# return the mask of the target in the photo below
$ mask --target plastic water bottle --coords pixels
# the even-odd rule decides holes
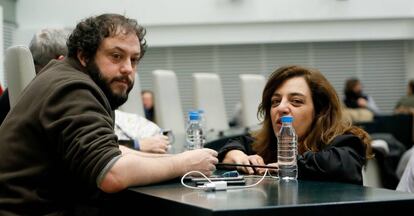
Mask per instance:
[[[189,120],[186,132],[186,139],[187,143],[186,150],[191,150],[196,149],[203,148],[205,141],[204,132],[203,134],[203,129],[200,123],[200,116],[198,111],[193,111],[189,112],[188,117]]]
[[[281,118],[282,124],[279,133],[277,136],[278,141],[277,150],[279,170],[279,180],[296,180],[298,172],[297,167],[297,136],[294,129],[292,125],[293,120],[293,116],[284,116]]]
[[[199,114],[199,117],[201,118],[199,118],[201,126],[203,127],[203,130],[206,126],[206,122],[205,118],[204,111],[203,109],[199,109],[197,110]]]
[[[203,131],[204,140],[206,140],[207,135],[208,133],[206,120],[205,115],[205,113],[203,109],[198,109],[198,112],[200,116],[199,120]]]

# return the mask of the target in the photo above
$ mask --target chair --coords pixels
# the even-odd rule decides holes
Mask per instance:
[[[406,151],[402,156],[397,165],[396,172],[397,177],[398,177],[400,180],[408,163],[414,151],[414,147],[412,147]]]
[[[381,169],[381,165],[379,164],[379,160],[384,160],[384,157],[388,155],[390,152],[390,150],[387,142],[381,139],[375,139],[371,141],[371,145],[374,153],[378,156],[382,155],[382,157],[376,157],[368,160],[366,164],[363,168],[362,171],[363,181],[363,185],[366,186],[381,188],[384,188],[384,184],[383,175]]]
[[[153,78],[154,103],[155,111],[155,116],[157,123],[161,128],[170,129],[177,134],[185,134],[185,128],[183,111],[180,98],[177,79],[176,75],[173,71],[167,70],[156,70],[152,72]]]
[[[5,72],[5,76],[7,83],[9,94],[10,107],[12,108],[17,102],[19,98],[21,93],[24,89],[31,81],[34,78],[36,74],[32,55],[29,49],[25,46],[20,45],[16,45],[8,48],[5,54],[4,66]]]
[[[366,164],[362,169],[363,185],[366,186],[379,188],[383,188],[383,185],[382,180],[380,167],[377,160],[375,159],[369,159]]]
[[[239,75],[240,80],[241,92],[242,117],[242,127],[248,127],[257,126],[260,122],[257,117],[257,113],[258,107],[261,101],[261,97],[263,89],[265,85],[266,80],[263,75],[255,74],[243,74]]]
[[[213,130],[221,131],[228,130],[229,128],[227,117],[225,109],[224,98],[221,83],[220,77],[216,74],[210,73],[193,73],[193,80],[194,96],[193,100],[195,108],[204,110],[205,114],[206,123],[206,127],[208,131]]]
[[[138,74],[135,75],[135,80],[133,88],[129,94],[128,99],[119,109],[122,111],[130,113],[133,113],[143,117],[145,117],[142,100],[141,95],[141,89],[140,82]]]

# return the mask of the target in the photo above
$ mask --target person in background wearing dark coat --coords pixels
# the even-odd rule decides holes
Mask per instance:
[[[278,69],[270,75],[262,95],[262,101],[257,112],[263,119],[262,128],[251,136],[242,137],[229,141],[219,151],[219,159],[226,163],[234,163],[260,165],[267,164],[277,166],[277,134],[280,129],[282,116],[290,115],[294,117],[293,126],[298,136],[298,179],[304,179],[345,182],[357,184],[362,184],[362,168],[368,158],[371,157],[370,138],[364,130],[353,126],[342,117],[341,104],[335,90],[328,81],[319,71],[298,66],[286,66]],[[254,169],[242,167],[238,170],[251,174],[255,173]],[[263,173],[265,169],[256,169],[258,173]]]

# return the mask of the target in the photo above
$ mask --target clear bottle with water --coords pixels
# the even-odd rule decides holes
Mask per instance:
[[[204,130],[206,127],[206,123],[204,111],[203,109],[198,109],[199,117],[200,123]]]
[[[279,132],[277,136],[278,143],[277,148],[279,171],[278,170],[280,180],[296,180],[298,175],[297,164],[297,136],[295,131],[292,125],[293,120],[293,116],[284,116],[281,118],[282,124]]]
[[[205,142],[205,138],[203,129],[201,124],[200,123],[200,116],[198,111],[192,111],[188,113],[188,119],[189,121],[187,125],[186,136],[187,145],[186,146],[186,150],[192,150],[196,149],[203,148]]]
[[[205,113],[203,109],[199,109],[196,111],[198,111],[200,116],[199,119],[203,132],[204,139],[205,141],[208,134],[207,125],[205,115]]]

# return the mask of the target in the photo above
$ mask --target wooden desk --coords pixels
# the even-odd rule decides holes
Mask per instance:
[[[150,211],[152,215],[231,215],[307,215],[344,215],[348,216],[356,214],[382,215],[386,213],[394,214],[404,209],[414,209],[414,194],[404,193],[391,190],[366,187],[357,185],[337,183],[309,181],[301,181],[285,183],[281,183],[276,179],[267,178],[256,187],[245,189],[210,192],[185,188],[177,181],[157,185],[131,188],[119,194],[117,213],[122,209],[126,211],[121,214],[127,214],[128,210],[137,214]],[[248,178],[248,185],[259,179]]]

